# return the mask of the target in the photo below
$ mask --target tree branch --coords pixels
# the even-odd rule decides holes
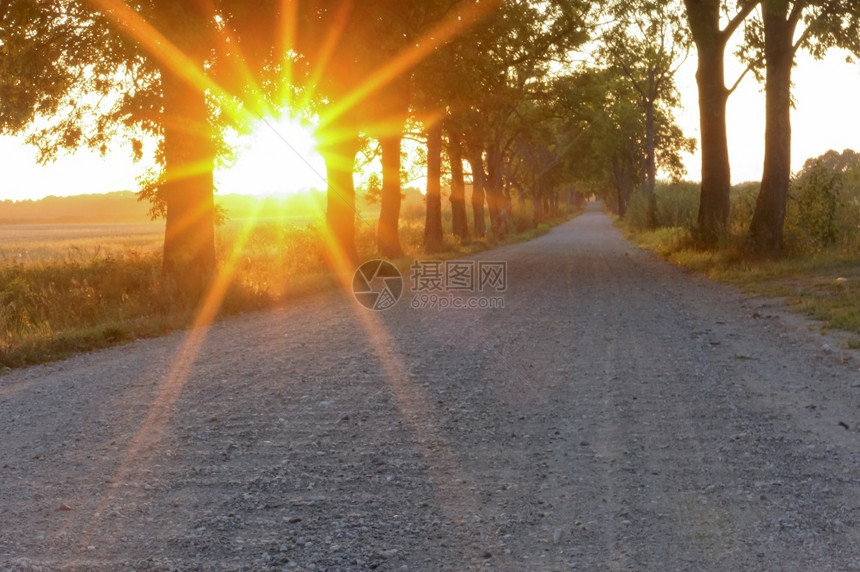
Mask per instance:
[[[727,91],[727,95],[731,95],[739,86],[745,76],[756,67],[762,64],[765,56],[761,55],[753,61],[748,64],[747,66],[734,83],[731,88]]]
[[[796,26],[799,22],[802,15],[803,9],[807,7],[807,3],[798,1],[796,2],[788,19],[788,21],[792,26]],[[792,46],[793,53],[796,54],[799,49],[810,36],[810,26],[806,26],[804,30],[796,42]],[[822,12],[818,15],[816,19],[821,19],[834,12],[833,8],[839,3],[837,1],[833,1],[826,4]]]
[[[617,50],[617,46],[610,44],[607,47],[613,55],[615,59],[615,63],[620,66],[622,71],[626,77],[628,77],[633,85],[634,89],[638,92],[641,97],[647,98],[643,88],[639,84],[631,68]]]
[[[723,42],[727,42],[729,38],[733,35],[740,25],[749,15],[762,0],[748,0],[748,2],[742,6],[738,13],[734,16],[720,35]]]

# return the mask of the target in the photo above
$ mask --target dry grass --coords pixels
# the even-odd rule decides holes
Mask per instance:
[[[752,295],[785,298],[788,305],[824,322],[824,326],[860,333],[860,252],[852,249],[834,249],[811,253],[787,253],[777,257],[765,257],[751,253],[745,249],[742,238],[728,239],[718,247],[707,249],[696,246],[686,228],[663,228],[656,230],[628,234],[641,246],[652,250],[672,263],[706,275],[714,279],[737,285]]]
[[[115,345],[136,338],[154,336],[188,325],[195,312],[194,302],[171,294],[162,286],[160,270],[163,224],[145,225],[52,225],[0,227],[3,247],[0,251],[0,369],[45,362],[76,352]],[[336,280],[326,267],[319,221],[297,225],[293,219],[269,219],[255,222],[233,221],[220,228],[215,241],[222,272],[228,260],[234,260],[229,285],[218,315],[222,316],[274,306],[303,295],[334,287]],[[415,258],[422,256],[423,219],[403,220],[400,235],[406,256],[399,262],[404,268]],[[356,240],[361,259],[376,257],[375,220],[366,218],[367,224],[359,223]],[[453,235],[445,235],[445,250],[436,257],[453,257],[497,246],[484,240],[461,244]],[[505,243],[530,239],[549,229],[543,224],[540,229],[531,229],[509,236]]]

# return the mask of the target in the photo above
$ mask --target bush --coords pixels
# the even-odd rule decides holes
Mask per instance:
[[[634,232],[642,232],[650,229],[648,210],[648,199],[644,192],[636,191],[631,196],[628,202],[628,208],[624,217],[627,227]]]
[[[836,217],[836,224],[839,231],[838,244],[843,250],[855,252],[860,248],[860,209],[860,165],[844,173],[841,189],[839,206]]]
[[[745,236],[749,228],[754,212],[757,199],[761,186],[759,182],[746,182],[732,187],[730,195],[730,211],[727,228],[730,235],[739,237]]]
[[[521,208],[513,211],[509,217],[509,225],[514,233],[522,233],[535,228],[534,216],[532,208]]]
[[[699,195],[699,184],[689,182],[681,182],[669,184],[658,184],[655,193],[657,207],[656,218],[657,227],[664,227],[671,228],[678,227],[688,229],[694,225],[698,211]],[[625,219],[626,225],[632,232],[639,232],[650,230],[650,225],[648,209],[648,199],[644,192],[636,190],[630,198]]]
[[[692,228],[696,221],[699,206],[700,190],[700,184],[691,182],[679,182],[670,184],[658,185],[656,192],[658,220],[659,225],[663,227],[673,227]]]
[[[837,215],[840,205],[840,192],[842,184],[842,174],[827,167],[818,160],[793,182],[790,196],[791,200],[787,208],[786,234],[791,242],[795,242],[798,247],[815,252],[820,251],[835,244],[840,234],[837,222]]]

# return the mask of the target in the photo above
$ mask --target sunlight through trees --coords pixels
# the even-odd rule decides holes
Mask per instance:
[[[403,256],[400,233],[406,138],[418,139],[426,172],[425,250],[441,250],[446,240],[501,239],[513,228],[559,216],[585,195],[600,195],[622,217],[634,191],[648,197],[650,225],[657,225],[655,190],[657,177],[678,179],[684,175],[680,156],[698,144],[684,135],[673,118],[680,103],[673,76],[688,54],[697,58],[702,159],[700,200],[695,232],[700,239],[712,244],[726,232],[729,219],[730,168],[726,132],[726,100],[738,83],[727,86],[723,67],[730,38],[743,33],[739,56],[765,84],[767,128],[762,185],[749,233],[757,247],[773,250],[781,247],[790,174],[791,69],[797,50],[808,49],[818,58],[834,46],[860,54],[858,3],[820,3],[784,0],[534,1],[441,0],[353,2],[349,0],[178,1],[142,0],[14,0],[0,5],[0,133],[26,133],[46,162],[65,149],[87,147],[104,152],[124,140],[138,159],[146,137],[157,139],[157,167],[141,182],[141,197],[151,202],[153,215],[166,217],[163,270],[167,282],[194,296],[204,291],[215,271],[215,168],[230,153],[228,132],[247,133],[262,120],[277,123],[284,115],[312,118],[327,189],[325,242],[330,265],[347,273],[360,260],[356,245],[356,156],[377,148],[382,166],[376,248],[383,257]],[[283,157],[297,152],[287,144],[280,149]]]

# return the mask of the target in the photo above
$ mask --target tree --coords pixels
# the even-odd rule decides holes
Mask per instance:
[[[58,112],[62,101],[62,95],[70,90],[76,75],[73,70],[60,62],[64,52],[73,49],[71,22],[61,18],[63,7],[58,4],[38,3],[28,0],[11,0],[0,4],[0,133],[17,133],[27,127],[36,115],[52,115]]]
[[[609,202],[621,217],[625,217],[630,196],[644,178],[639,175],[645,171],[648,160],[646,118],[640,103],[640,96],[630,83],[610,69],[581,68],[571,75],[556,79],[553,90],[556,113],[567,120],[570,143],[565,152],[575,165],[576,177],[580,182],[593,186],[612,189]],[[657,105],[654,112],[655,137],[656,145],[654,160],[657,168],[673,178],[678,178],[685,172],[680,156],[682,151],[691,151],[695,142],[685,137],[675,122],[669,107]]]
[[[465,182],[463,164],[463,155],[462,136],[456,129],[448,128],[448,148],[447,152],[451,170],[450,199],[452,214],[452,226],[453,234],[463,242],[469,241],[469,234],[467,216],[465,190]]]
[[[420,2],[404,3],[391,0],[363,3],[343,2],[336,0],[316,0],[305,23],[299,29],[297,48],[301,65],[306,67],[305,82],[312,86],[321,102],[321,132],[333,139],[356,136],[360,133],[375,135],[382,123],[389,138],[383,152],[393,163],[386,161],[389,183],[383,193],[383,212],[380,218],[380,247],[386,254],[397,255],[400,249],[397,234],[400,194],[398,181],[394,179],[393,161],[397,160],[394,139],[400,132],[392,127],[405,119],[403,98],[398,98],[390,105],[385,103],[392,92],[402,95],[404,83],[418,64],[478,22],[499,4],[499,0],[480,2],[473,0],[424,0]],[[354,209],[354,186],[342,176],[342,188],[329,202],[329,207],[343,212],[327,215],[333,244],[350,258],[354,256],[354,215],[347,214]],[[352,163],[342,153],[353,149],[339,149],[340,156],[334,155],[332,146],[324,145],[321,151],[327,163]],[[384,112],[384,120],[380,120],[380,107]],[[335,201],[339,193],[345,200]]]
[[[424,247],[427,252],[436,252],[440,250],[442,245],[443,233],[441,214],[441,180],[442,126],[438,121],[430,124],[426,129],[427,141],[427,177],[426,200],[426,214],[424,240]]]
[[[479,33],[480,28],[468,32],[438,48],[414,70],[411,76],[412,94],[412,109],[415,116],[422,123],[427,146],[427,183],[424,246],[427,251],[432,252],[441,248],[443,238],[441,193],[442,153],[444,146],[444,135],[448,136],[448,156],[453,172],[451,199],[455,234],[463,238],[467,233],[465,226],[465,196],[461,158],[458,171],[453,154],[461,153],[461,127],[454,118],[463,107],[467,106],[474,89],[472,84],[463,81],[470,73],[468,60],[475,55],[469,42]],[[496,14],[487,14],[482,21],[482,25],[495,18]],[[436,2],[435,9],[445,11],[444,2]]]
[[[472,205],[474,235],[483,238],[486,234],[486,218],[484,206],[486,201],[485,188],[486,173],[484,168],[482,140],[478,129],[467,129],[464,141],[466,145],[466,159],[469,164],[472,182],[471,207]]]
[[[726,127],[726,107],[728,97],[736,87],[737,83],[730,89],[726,88],[724,66],[725,51],[728,41],[742,23],[752,12],[760,0],[684,0],[691,33],[697,49],[698,66],[696,75],[700,118],[702,163],[701,175],[702,183],[696,231],[704,242],[714,242],[725,230],[730,208],[729,195],[731,184],[731,178]],[[729,14],[725,27],[721,27],[723,14]]]
[[[464,113],[472,133],[466,137],[469,145],[479,145],[482,150],[469,153],[474,172],[486,170],[482,181],[494,239],[502,239],[507,231],[507,214],[509,210],[505,172],[509,154],[518,132],[524,125],[517,113],[520,106],[545,97],[549,85],[545,80],[550,74],[550,63],[566,62],[572,49],[584,43],[588,36],[588,3],[552,1],[539,4],[524,2],[506,3],[471,39],[474,62],[470,67],[472,74],[469,114]]]
[[[546,219],[557,215],[557,188],[568,174],[561,170],[563,152],[567,146],[564,120],[554,115],[555,110],[549,101],[539,100],[523,104],[518,111],[518,117],[521,122],[509,154],[506,167],[506,179],[510,187],[515,188],[521,204],[525,203],[527,198],[532,200],[532,223],[536,225]]]
[[[395,258],[403,254],[398,231],[402,193],[401,172],[402,141],[404,125],[408,117],[411,98],[410,74],[406,72],[396,77],[385,87],[360,104],[368,110],[368,123],[367,130],[371,136],[379,138],[382,166],[382,188],[380,200],[380,213],[377,228],[377,248],[384,257]],[[375,43],[376,48],[369,53],[372,58],[371,66],[375,69],[382,69],[408,47],[425,23],[426,15],[421,18],[421,22],[414,21],[415,9],[423,6],[425,2],[408,4],[392,3],[374,21],[371,29],[372,35],[367,41]]]
[[[683,14],[673,0],[639,0],[634,2],[624,1],[610,5],[610,12],[614,17],[614,23],[602,35],[603,47],[598,51],[600,58],[613,70],[618,72],[633,88],[638,96],[638,103],[644,116],[644,175],[643,190],[648,200],[648,221],[650,226],[655,226],[657,222],[655,188],[657,171],[658,125],[657,118],[659,106],[675,107],[679,105],[678,94],[674,84],[674,77],[681,64],[685,61],[692,41]]]
[[[355,187],[353,177],[356,155],[361,147],[360,131],[365,124],[362,110],[355,101],[349,105],[343,103],[358,87],[369,72],[370,64],[366,46],[369,39],[372,18],[368,10],[349,2],[319,0],[308,2],[299,25],[294,48],[300,55],[296,62],[297,71],[288,74],[307,91],[306,100],[319,102],[320,122],[316,135],[320,143],[318,150],[325,161],[328,183],[326,210],[327,248],[332,266],[346,271],[358,260],[355,248]]]
[[[160,77],[162,109],[160,121],[163,132],[163,146],[164,168],[159,191],[166,205],[166,219],[163,266],[165,274],[178,281],[183,291],[195,293],[202,291],[215,269],[215,247],[214,226],[215,222],[213,173],[217,154],[217,146],[210,124],[209,96],[200,84],[177,68],[177,62],[167,58],[158,58],[155,64]],[[178,3],[153,10],[150,21],[187,59],[196,70],[204,70],[214,42],[214,14],[195,3]]]
[[[747,27],[747,58],[752,66],[764,60],[765,68],[766,119],[765,150],[762,181],[749,231],[750,240],[757,249],[775,251],[782,248],[786,206],[791,178],[791,73],[798,49],[809,48],[816,57],[821,57],[828,48],[835,46],[845,46],[860,54],[860,2],[828,2],[823,4],[809,0],[763,0],[761,20]],[[796,39],[798,27],[802,22],[803,30]]]
[[[54,122],[30,135],[29,140],[39,147],[42,160],[49,160],[61,150],[85,145],[106,152],[109,142],[123,137],[130,140],[135,156],[141,155],[140,134],[147,133],[159,137],[159,169],[142,195],[154,200],[154,213],[166,216],[163,268],[166,281],[177,284],[179,290],[193,297],[201,293],[215,269],[213,180],[212,173],[220,147],[213,118],[227,119],[228,113],[211,113],[229,95],[214,82],[209,72],[221,42],[218,37],[231,31],[228,19],[219,16],[217,3],[179,2],[144,0],[129,4],[94,0],[48,0],[38,3],[39,17],[46,19],[48,28],[66,31],[60,43],[55,36],[32,34],[26,38],[34,53],[48,52],[56,58],[53,69],[58,78],[73,77],[74,81],[57,83],[37,97],[55,99],[61,103],[36,110],[43,115],[54,115]]]

